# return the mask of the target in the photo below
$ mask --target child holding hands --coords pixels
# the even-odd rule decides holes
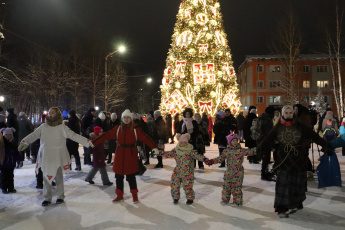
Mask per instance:
[[[241,147],[238,141],[239,139],[235,133],[232,133],[226,137],[228,144],[227,148],[223,151],[219,157],[209,160],[208,165],[211,165],[216,163],[220,163],[227,159],[227,168],[224,174],[224,180],[222,194],[222,199],[221,204],[226,205],[230,200],[231,193],[233,196],[233,203],[230,205],[235,207],[242,205],[243,201],[242,189],[243,178],[244,176],[243,159],[245,155],[250,156],[255,155],[255,149],[245,149]]]
[[[209,161],[205,156],[201,155],[195,150],[193,150],[193,145],[189,144],[189,140],[191,137],[189,133],[187,133],[182,135],[178,134],[176,136],[178,143],[175,148],[170,151],[163,151],[162,156],[166,158],[172,157],[176,159],[176,166],[173,171],[171,179],[171,194],[173,199],[173,203],[177,204],[180,198],[180,188],[182,183],[182,185],[186,195],[187,200],[186,204],[190,206],[195,198],[195,194],[193,189],[194,179],[194,160],[203,161]]]
[[[105,159],[106,161],[106,156],[104,153],[104,145],[98,145],[93,148],[93,153],[92,151],[93,157],[93,167],[89,172],[85,180],[85,181],[91,183],[89,184],[94,184],[93,178],[98,171],[100,172],[103,185],[107,185],[109,186],[113,184],[113,183],[109,181],[109,179],[106,168]],[[92,140],[98,137],[103,134],[103,130],[100,126],[95,126],[94,128],[94,132],[90,133],[89,137],[90,136]]]

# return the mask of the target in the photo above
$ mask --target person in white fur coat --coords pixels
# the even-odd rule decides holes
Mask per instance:
[[[64,203],[64,195],[63,172],[68,173],[70,169],[71,160],[66,145],[66,139],[68,138],[86,147],[94,147],[91,141],[84,137],[75,133],[65,125],[61,123],[63,119],[60,109],[53,107],[49,109],[48,115],[46,118],[46,122],[37,128],[34,132],[23,138],[18,148],[19,152],[25,149],[36,140],[40,138],[40,146],[37,158],[36,169],[37,174],[40,167],[42,171],[44,183],[44,200],[41,206],[48,206],[52,201],[52,181],[55,179],[57,187],[57,197],[56,204]]]

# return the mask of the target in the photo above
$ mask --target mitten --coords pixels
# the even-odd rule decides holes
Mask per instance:
[[[20,152],[25,150],[29,145],[30,144],[28,144],[23,140],[22,140],[18,147],[18,151],[20,151]]]
[[[95,148],[93,147],[95,147],[92,142],[92,141],[87,142],[89,143],[89,147]]]

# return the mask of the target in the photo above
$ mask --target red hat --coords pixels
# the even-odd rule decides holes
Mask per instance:
[[[101,127],[97,126],[95,126],[94,128],[94,132],[97,136],[98,135],[103,131]]]

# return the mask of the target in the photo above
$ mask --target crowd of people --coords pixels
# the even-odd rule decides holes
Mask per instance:
[[[306,198],[307,182],[307,172],[313,173],[314,168],[308,156],[312,141],[321,146],[324,153],[333,154],[333,147],[345,146],[345,117],[339,122],[329,107],[322,115],[299,104],[293,106],[288,105],[281,108],[268,106],[259,117],[255,106],[250,106],[248,111],[242,111],[235,117],[229,109],[219,110],[214,118],[206,113],[195,113],[191,108],[187,108],[180,114],[168,114],[163,117],[160,111],[151,111],[145,116],[125,110],[119,119],[116,113],[102,112],[97,113],[94,108],[90,108],[80,119],[74,110],[61,112],[59,108],[50,108],[47,115],[43,113],[42,120],[34,126],[24,112],[20,112],[17,118],[13,108],[9,108],[5,111],[0,106],[0,152],[1,186],[3,194],[16,192],[14,185],[14,169],[22,167],[25,159],[29,160],[36,164],[37,189],[43,189],[44,199],[41,206],[46,206],[52,203],[52,186],[57,186],[57,204],[64,203],[64,194],[63,173],[68,173],[72,168],[71,156],[75,159],[75,171],[82,170],[79,149],[79,144],[84,146],[84,165],[93,165],[84,181],[94,185],[93,177],[99,171],[104,185],[109,186],[113,184],[109,178],[105,167],[112,165],[116,186],[114,203],[124,200],[124,177],[128,182],[134,203],[139,202],[136,175],[142,175],[150,163],[150,158],[157,156],[156,170],[164,167],[163,158],[172,157],[177,161],[171,180],[171,192],[173,203],[177,204],[180,198],[180,186],[184,188],[189,206],[193,203],[195,196],[193,189],[194,167],[204,171],[204,166],[219,163],[219,168],[225,168],[223,188],[221,196],[221,204],[228,204],[233,195],[231,206],[242,206],[243,200],[241,189],[244,175],[243,162],[245,155],[250,164],[261,164],[261,179],[265,181],[276,181],[274,208],[280,217],[287,217],[291,213],[303,208],[303,202]],[[218,146],[219,157],[212,159],[205,158],[206,148],[212,142]],[[175,144],[175,137],[178,142],[173,151],[165,151],[165,143]]]

